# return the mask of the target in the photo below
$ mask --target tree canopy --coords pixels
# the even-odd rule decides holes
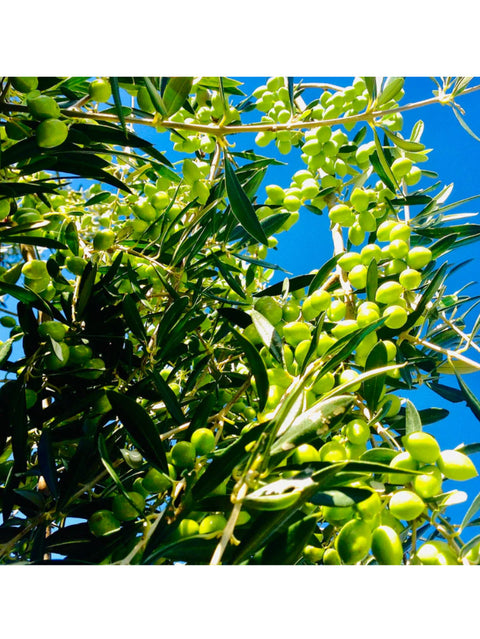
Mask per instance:
[[[439,103],[452,109],[461,126],[474,136],[461,105],[462,97],[480,89],[470,78],[441,78],[432,82],[432,94],[413,104],[404,93],[404,78],[359,77],[342,87],[325,80],[273,77],[247,95],[239,79],[223,77],[2,77],[0,84],[0,162],[1,322],[6,336],[0,346],[0,506],[0,563],[75,564],[474,564],[480,561],[480,534],[466,538],[465,529],[479,525],[480,496],[472,500],[462,522],[452,522],[447,508],[463,499],[463,491],[442,488],[444,480],[467,481],[478,475],[471,456],[480,449],[475,441],[444,451],[430,432],[448,413],[444,408],[416,409],[413,391],[423,385],[451,403],[466,402],[474,418],[480,419],[480,403],[463,376],[479,369],[477,301],[464,290],[451,290],[448,277],[460,267],[454,250],[479,238],[480,226],[453,210],[464,202],[451,202],[452,185],[444,185],[428,167],[429,150],[422,142],[424,121],[405,132],[401,112]],[[279,233],[288,232],[305,209],[323,218],[332,256],[310,273],[291,276],[273,261]],[[291,153],[300,152],[303,169],[292,171],[289,187],[266,183],[268,169],[281,161],[268,150],[275,146],[289,168]],[[140,133],[149,126],[155,136]]]

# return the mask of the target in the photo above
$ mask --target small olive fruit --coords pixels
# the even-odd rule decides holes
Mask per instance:
[[[435,466],[431,465],[420,468],[423,474],[414,476],[413,481],[413,487],[416,493],[423,499],[429,499],[437,495],[441,492],[442,484],[442,475],[439,469]]]
[[[38,332],[41,337],[45,337],[49,336],[60,343],[64,338],[66,334],[68,327],[62,323],[57,321],[49,320],[39,325]]]
[[[283,335],[286,342],[291,346],[295,347],[302,341],[310,339],[310,329],[306,323],[296,321],[288,323],[283,326]]]
[[[403,286],[397,282],[393,281],[389,281],[380,285],[377,290],[375,296],[375,301],[379,303],[386,304],[393,304],[398,301],[402,294],[404,290]]]
[[[400,490],[392,495],[389,504],[389,510],[393,516],[400,520],[410,521],[416,519],[423,511],[425,507],[425,504],[421,498],[414,492],[407,490]]]
[[[371,548],[374,556],[380,565],[402,565],[403,549],[399,536],[395,530],[389,526],[382,525],[373,530]]]
[[[336,540],[336,548],[343,563],[349,565],[356,564],[365,558],[370,550],[372,539],[372,534],[367,523],[361,520],[353,519],[345,524],[342,528]]]
[[[337,551],[333,548],[329,548],[325,550],[322,559],[322,563],[325,565],[341,565],[341,561],[340,556]]]
[[[364,419],[360,418],[355,418],[347,423],[345,427],[345,434],[349,441],[354,444],[365,444],[368,440],[370,436],[370,429],[367,423]]]
[[[23,265],[21,270],[23,275],[31,280],[42,280],[49,276],[47,268],[46,263],[41,260],[33,259]]]
[[[111,95],[111,89],[110,82],[105,79],[97,79],[92,81],[89,85],[88,89],[89,95],[92,99],[100,103],[108,101]]]
[[[281,322],[283,313],[281,307],[276,300],[271,297],[265,296],[262,297],[255,303],[254,308],[260,313],[274,326]]]
[[[128,498],[123,494],[119,494],[114,497],[112,504],[112,510],[115,517],[121,521],[131,521],[136,519],[143,510],[145,506],[145,499],[141,494],[135,491],[127,492]]]
[[[44,95],[36,95],[32,97],[27,97],[27,105],[29,110],[33,117],[42,120],[50,118],[58,118],[60,115],[60,108],[56,101],[52,97]]]
[[[405,448],[416,461],[427,464],[434,464],[440,455],[440,447],[434,437],[422,431],[418,432],[413,432],[403,437],[402,441]]]
[[[416,289],[421,284],[422,276],[420,272],[416,270],[411,268],[407,268],[400,273],[399,278],[399,283],[407,290],[412,290]]]
[[[100,510],[91,515],[88,521],[88,526],[92,534],[97,537],[102,537],[110,535],[120,530],[121,528],[121,524],[112,511],[106,510]]]
[[[300,464],[304,463],[320,461],[320,456],[318,451],[315,447],[310,444],[301,444],[295,449],[290,458],[294,464]]]
[[[98,230],[93,239],[93,246],[95,250],[106,250],[110,249],[113,245],[115,240],[115,234],[113,230]]]
[[[220,514],[213,514],[204,518],[200,523],[198,532],[202,535],[206,534],[210,535],[214,533],[217,535],[222,532],[227,522],[224,516]]]
[[[405,451],[397,454],[390,462],[390,466],[397,469],[414,470],[418,470],[418,465],[408,451]],[[396,485],[403,485],[413,480],[414,474],[391,473],[387,475],[387,482]]]
[[[432,259],[432,254],[431,250],[426,247],[413,247],[408,253],[407,258],[407,263],[410,268],[415,269],[421,269],[427,265]]]
[[[439,469],[447,479],[462,481],[470,479],[478,475],[478,473],[472,461],[467,455],[455,450],[446,450],[441,451],[440,455],[436,462]]]
[[[67,344],[63,342],[59,342],[59,345],[61,353],[61,357],[58,357],[56,353],[52,351],[52,352],[47,355],[45,359],[45,366],[47,370],[53,371],[58,370],[64,367],[68,363],[70,352],[70,350]]]
[[[36,129],[36,137],[37,145],[42,148],[53,148],[62,144],[68,138],[68,127],[64,122],[55,118],[48,118],[50,119],[43,120]]]
[[[425,543],[419,547],[416,553],[416,557],[425,565],[458,565],[459,563],[455,554],[445,541],[438,540],[434,540]]]
[[[171,460],[175,467],[186,469],[190,469],[195,466],[196,452],[194,445],[192,443],[185,441],[180,441],[174,445],[171,451]]]
[[[171,487],[172,483],[171,479],[166,475],[155,468],[151,467],[148,471],[142,481],[143,486],[150,494],[155,493],[161,493]]]
[[[195,430],[192,434],[191,438],[191,442],[195,448],[196,454],[201,455],[206,455],[214,450],[215,446],[215,435],[210,429],[202,427]]]

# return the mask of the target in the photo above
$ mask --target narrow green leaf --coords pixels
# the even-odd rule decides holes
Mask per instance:
[[[268,377],[264,361],[255,347],[251,342],[235,329],[232,326],[230,329],[240,344],[246,356],[255,379],[259,400],[259,409],[261,412],[264,408],[268,397],[269,384]]]
[[[271,539],[262,552],[261,561],[261,565],[293,565],[300,559],[304,547],[308,542],[315,530],[319,518],[315,514],[311,514],[292,524],[285,529],[281,531]]]
[[[385,133],[392,141],[395,145],[404,150],[414,152],[419,152],[425,149],[425,146],[421,143],[409,140],[406,140],[395,134],[386,127],[381,127]]]
[[[465,514],[460,526],[459,533],[461,535],[462,531],[474,516],[480,509],[480,493],[478,493],[470,505],[466,513]]]
[[[283,342],[273,325],[260,313],[253,308],[249,313],[249,314],[265,346],[267,347],[278,362],[283,365]]]
[[[59,249],[64,250],[68,248],[65,244],[53,239],[34,235],[10,235],[7,239],[8,243],[17,244],[27,244],[33,246],[41,246],[46,248],[55,249]]]
[[[154,369],[152,372],[152,379],[164,402],[166,407],[172,418],[176,421],[178,425],[184,424],[187,420],[182,410],[179,402],[175,394],[165,380]]]
[[[99,433],[97,442],[98,450],[102,463],[110,476],[112,478],[120,492],[128,499],[128,501],[134,505],[129,498],[127,492],[124,487],[121,481],[110,460],[105,439],[101,433]]]
[[[460,124],[469,135],[475,139],[475,140],[480,141],[480,138],[472,131],[458,111],[454,106],[453,108],[453,112]]]
[[[288,290],[291,292],[302,289],[311,284],[315,276],[310,274],[306,275],[302,275],[289,278],[285,278],[288,282]],[[272,296],[281,295],[283,292],[285,279],[282,281],[269,286],[261,291],[254,294],[254,297]]]
[[[87,262],[79,283],[78,295],[76,309],[76,314],[79,319],[82,318],[87,308],[93,289],[97,270],[97,266],[91,262]]]
[[[345,488],[334,489],[316,492],[314,496],[310,498],[311,502],[317,505],[340,507],[346,507],[353,506],[358,503],[363,501],[372,495],[372,491],[368,489],[357,488],[353,487],[343,487]]]
[[[362,79],[364,80],[368,93],[372,101],[376,99],[377,95],[377,82],[376,77],[363,77]]]
[[[69,221],[64,230],[62,227],[61,239],[64,240],[68,247],[75,256],[77,256],[79,252],[79,241],[77,229],[76,225],[73,221]]]
[[[378,286],[378,269],[377,264],[375,259],[372,259],[368,267],[367,271],[366,292],[367,300],[375,302],[375,297]]]
[[[468,552],[479,544],[480,544],[480,535],[476,535],[476,536],[469,540],[461,550],[460,556],[461,558],[465,557]]]
[[[107,395],[113,409],[117,415],[133,441],[144,457],[160,470],[168,474],[168,465],[163,445],[156,426],[152,419],[141,405],[131,398],[116,391],[108,390]]]
[[[456,376],[460,387],[464,395],[465,400],[467,405],[478,420],[480,421],[480,401],[471,390],[463,380],[461,376],[455,371]]]
[[[406,411],[405,409],[406,424],[405,431],[407,435],[414,432],[418,432],[422,431],[422,421],[419,413],[415,406],[411,401],[407,399],[406,402]]]
[[[375,162],[374,154],[370,155],[370,159],[375,169],[381,178],[390,189],[395,193],[398,187],[396,180],[386,159],[384,151],[377,133],[375,129],[373,129],[375,143],[377,156]]]
[[[227,192],[231,208],[234,215],[242,227],[256,240],[261,244],[268,245],[268,239],[257,217],[253,206],[243,190],[228,157],[225,154],[225,179]]]
[[[307,293],[307,296],[309,296],[314,292],[320,288],[324,283],[335,267],[339,256],[335,255],[328,260],[317,272],[310,283]]]
[[[166,109],[162,99],[150,78],[144,77],[143,79],[153,105],[157,113],[159,113],[162,117],[166,117],[167,115]]]
[[[143,343],[146,343],[148,338],[146,333],[145,328],[139,313],[135,299],[132,295],[126,295],[122,302],[122,306],[125,320],[127,325],[138,340]]]
[[[384,385],[386,377],[386,373],[382,373],[363,382],[363,394],[368,406],[371,411],[376,411],[381,396],[384,389]],[[378,341],[368,355],[365,365],[365,371],[382,368],[386,366],[388,361],[386,348],[383,341]]]
[[[405,79],[402,77],[391,77],[387,79],[387,80],[380,94],[377,98],[376,102],[377,106],[381,106],[385,104],[395,97],[399,93],[403,87]]]
[[[192,88],[193,78],[191,77],[173,77],[168,81],[163,94],[163,102],[166,112],[167,117],[169,117],[177,112],[183,105],[187,99]]]
[[[128,131],[126,125],[125,117],[121,101],[118,77],[110,77],[109,79],[112,91],[112,95],[114,100],[115,108],[121,124],[125,136],[128,136]]]

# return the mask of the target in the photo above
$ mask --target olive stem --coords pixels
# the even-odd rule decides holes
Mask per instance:
[[[241,486],[235,499],[235,502],[231,513],[223,531],[221,538],[211,558],[210,565],[219,565],[226,548],[233,534],[235,526],[248,490],[248,486],[245,481]]]
[[[418,344],[435,351],[443,354],[447,356],[449,360],[452,359],[456,359],[463,362],[476,369],[480,371],[480,364],[471,359],[466,357],[455,351],[449,349],[443,348],[424,339],[407,334],[402,337],[408,341],[412,343]]]

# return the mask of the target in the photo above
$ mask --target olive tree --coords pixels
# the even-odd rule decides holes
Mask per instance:
[[[452,213],[451,191],[427,167],[428,151],[422,142],[423,122],[404,132],[402,111],[439,103],[451,108],[465,129],[461,97],[480,88],[469,78],[441,78],[422,102],[407,102],[402,78],[359,77],[341,87],[326,81],[273,77],[246,96],[238,79],[211,77],[121,77],[115,78],[3,77],[0,84],[0,214],[2,323],[0,409],[0,557],[2,563],[135,564],[476,564],[480,558],[480,535],[462,541],[465,527],[475,525],[480,499],[473,499],[462,522],[452,522],[447,509],[465,493],[444,488],[444,480],[466,481],[478,475],[471,457],[480,447],[476,442],[444,451],[432,433],[446,409],[416,409],[413,391],[423,385],[450,402],[464,402],[479,419],[480,404],[462,376],[479,370],[474,298],[449,286],[456,248],[479,238],[480,227]],[[305,209],[322,217],[332,256],[310,273],[292,276],[272,262],[278,234],[288,232]],[[290,185],[264,184],[269,167],[279,163],[267,148],[275,146],[289,169],[291,153],[301,154],[303,169],[290,171]],[[155,135],[139,134],[150,126]]]

